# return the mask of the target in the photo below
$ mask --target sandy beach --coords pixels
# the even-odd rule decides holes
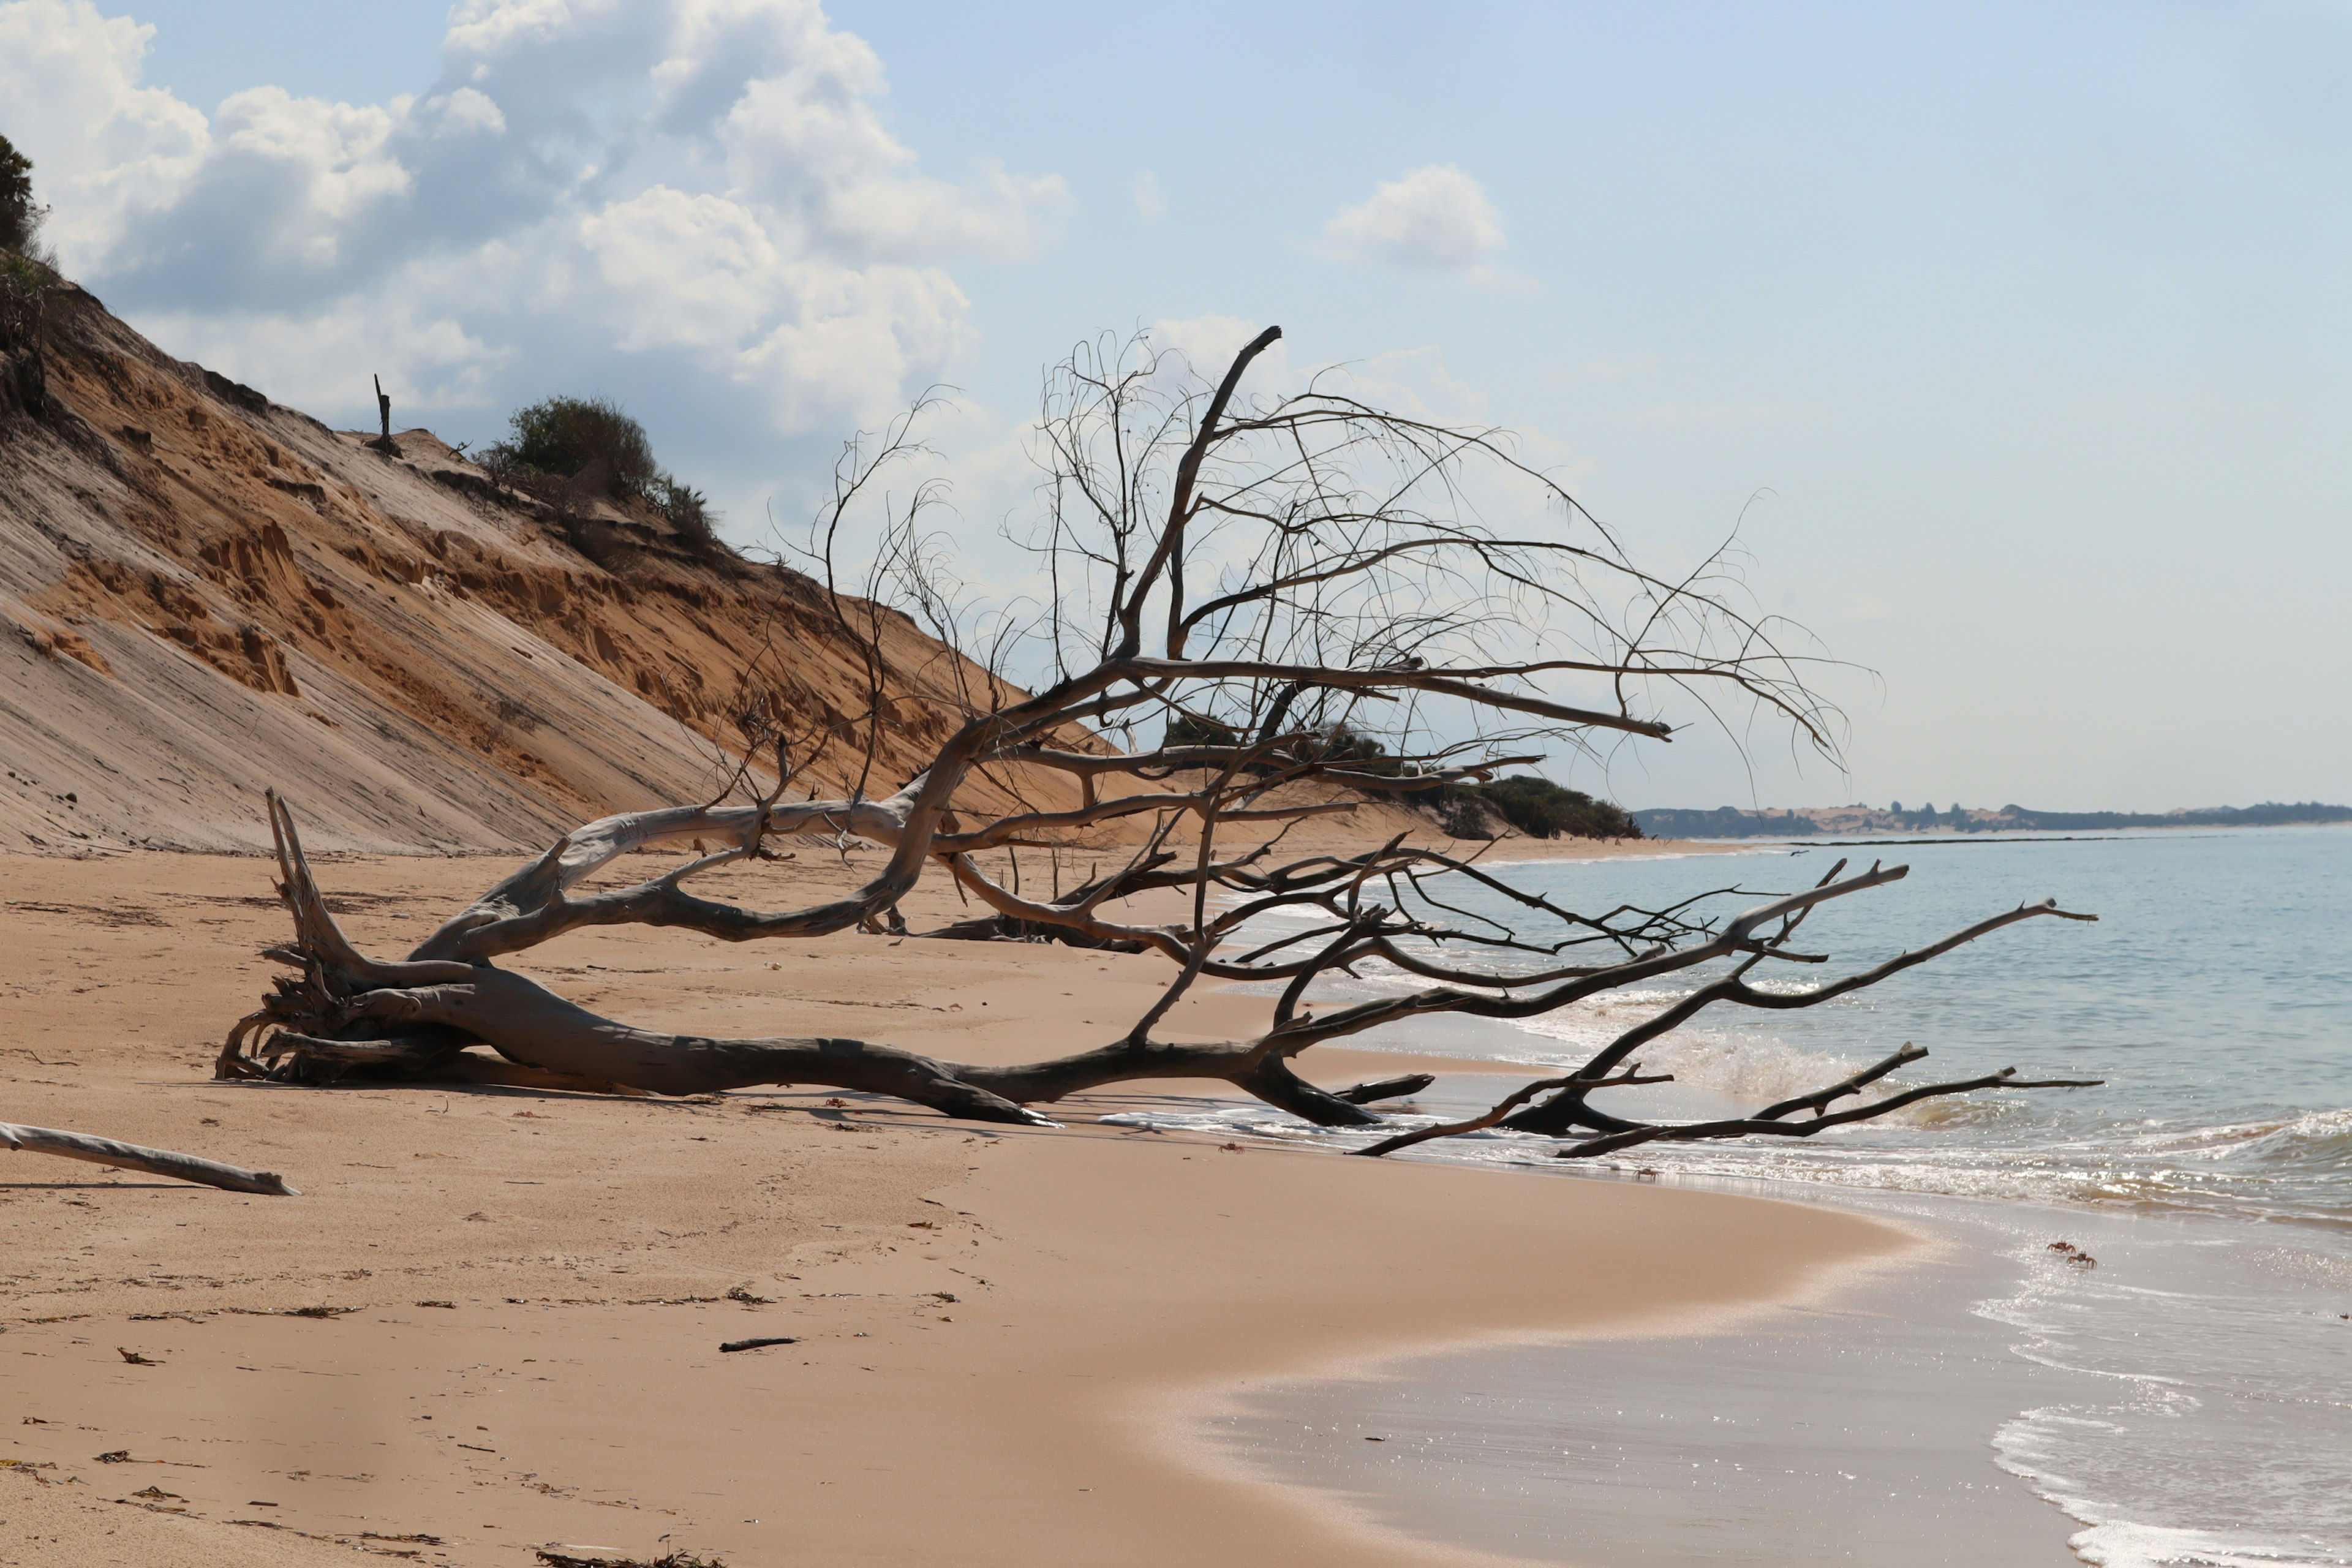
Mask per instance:
[[[1903,1233],[1864,1218],[1755,1199],[1322,1155],[1097,1125],[1159,1086],[1064,1103],[1062,1130],[976,1129],[894,1103],[776,1091],[665,1101],[474,1088],[307,1089],[212,1082],[212,1043],[266,981],[257,949],[283,930],[259,860],[147,855],[5,861],[6,1114],[283,1171],[303,1196],[251,1199],[17,1155],[0,1191],[7,1304],[0,1352],[0,1563],[202,1564],[349,1562],[355,1551],[432,1563],[531,1564],[541,1544],[641,1559],[684,1548],[730,1563],[1437,1563],[1460,1556],[1378,1531],[1313,1495],[1229,1471],[1195,1438],[1200,1417],[1239,1389],[1417,1352],[1592,1331],[1703,1329],[1755,1304],[1797,1299],[1912,1245]],[[588,1004],[649,1022],[725,1034],[778,1022],[989,1061],[1082,1046],[1145,1006],[1164,972],[1156,961],[1045,947],[856,937],[729,947],[691,936],[638,930],[576,934],[530,957]],[[362,944],[387,952],[497,874],[494,859],[331,860],[321,877]],[[1265,1004],[1216,993],[1185,1003],[1178,1036],[1224,1037]],[[1395,1053],[1318,1051],[1306,1066],[1328,1084],[1411,1063]],[[719,1344],[757,1336],[796,1342],[732,1354]]]
[[[374,6],[0,0],[0,1568],[2352,1568],[2352,753],[2344,531],[2342,241],[2346,6],[1485,6],[1045,9],[753,0]]]

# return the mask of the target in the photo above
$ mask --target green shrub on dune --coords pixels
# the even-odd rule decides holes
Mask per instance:
[[[37,251],[37,233],[48,211],[35,204],[31,176],[33,163],[5,136],[0,134],[0,249],[46,261]]]
[[[1532,774],[1502,778],[1482,786],[1460,786],[1491,803],[1514,827],[1532,837],[1640,838],[1643,832],[1628,813],[1616,805]]]
[[[645,501],[662,514],[686,541],[699,546],[716,546],[715,516],[705,495],[682,482],[657,465],[645,427],[610,399],[556,395],[520,410],[509,417],[510,437],[486,450],[483,464],[503,481],[531,489],[546,488],[551,481],[594,496],[632,498]]]

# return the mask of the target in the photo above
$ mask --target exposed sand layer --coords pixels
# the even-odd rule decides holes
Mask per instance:
[[[215,1041],[273,970],[254,951],[284,931],[259,861],[152,854],[79,861],[2,858],[0,1119],[78,1129],[283,1171],[304,1196],[246,1199],[18,1154],[0,1163],[0,1564],[347,1563],[357,1550],[457,1564],[531,1564],[536,1543],[714,1552],[731,1563],[1399,1563],[1445,1561],[1440,1550],[1372,1533],[1304,1493],[1222,1472],[1183,1437],[1221,1391],[1432,1346],[1639,1324],[1686,1326],[1908,1246],[1901,1234],[1860,1218],[1755,1200],[1216,1143],[1095,1125],[1099,1112],[1201,1086],[1141,1086],[1065,1104],[1066,1131],[975,1129],[893,1104],[777,1091],[674,1102],[432,1088],[315,1089],[215,1083],[204,1075]],[[1011,1060],[1098,1043],[1128,1025],[1166,976],[1158,961],[1035,946],[839,938],[730,947],[669,931],[584,931],[528,956],[528,965],[601,1011],[686,1029],[850,1034],[966,1059]],[[497,874],[483,859],[342,859],[321,870],[362,945],[395,950]],[[1248,1026],[1264,1003],[1215,993],[1182,1005],[1171,1033],[1223,1038]],[[1396,1068],[1397,1055],[1316,1051],[1304,1066],[1333,1084]],[[799,1342],[733,1355],[719,1343],[758,1335]],[[946,915],[953,900],[927,887],[909,918]],[[807,862],[760,875],[846,878]]]

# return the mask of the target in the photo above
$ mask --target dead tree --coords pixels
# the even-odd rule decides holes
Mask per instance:
[[[952,705],[952,725],[922,773],[893,790],[794,799],[813,742],[761,728],[774,770],[760,783],[748,756],[727,796],[587,823],[453,916],[402,960],[360,953],[330,915],[286,803],[269,800],[293,941],[269,953],[292,971],[225,1042],[218,1074],[299,1082],[448,1074],[480,1047],[563,1082],[676,1095],[756,1086],[807,1086],[887,1094],[977,1121],[1045,1123],[1037,1107],[1122,1080],[1186,1079],[1225,1084],[1322,1126],[1378,1126],[1371,1101],[1417,1087],[1410,1079],[1334,1094],[1299,1076],[1297,1059],[1315,1045],[1438,1014],[1525,1019],[1696,969],[1714,976],[1567,1074],[1528,1086],[1484,1118],[1381,1141],[1368,1154],[1494,1123],[1570,1141],[1563,1154],[1595,1154],[1652,1140],[1806,1135],[1935,1095],[2049,1085],[2004,1077],[1913,1087],[1832,1110],[1924,1053],[1911,1049],[1840,1084],[1733,1121],[1644,1124],[1591,1106],[1596,1091],[1643,1081],[1634,1052],[1712,1005],[1801,1009],[1873,984],[2003,926],[2046,914],[2084,920],[2045,903],[2007,911],[1922,950],[1801,992],[1751,984],[1761,963],[1827,962],[1788,944],[1813,909],[1900,879],[1905,868],[1875,867],[1723,914],[1727,889],[1656,910],[1571,910],[1404,834],[1358,852],[1283,856],[1282,835],[1304,818],[1353,812],[1364,798],[1420,798],[1559,749],[1671,736],[1660,700],[1770,714],[1827,752],[1837,716],[1812,690],[1789,627],[1748,614],[1713,564],[1679,579],[1653,576],[1502,434],[1388,413],[1326,383],[1281,399],[1243,400],[1238,384],[1279,332],[1269,328],[1210,387],[1140,344],[1086,346],[1051,374],[1036,442],[1044,516],[1031,544],[1048,588],[1027,616],[970,613],[919,529],[931,490],[883,515],[856,596],[841,591],[848,523],[884,471],[920,452],[904,423],[849,454],[809,545],[840,628],[867,650],[864,777],[871,777],[881,716],[895,701]],[[595,1015],[495,962],[589,925],[670,925],[733,942],[879,928],[928,870],[992,911],[993,926],[937,933],[1044,935],[1162,956],[1174,972],[1158,1001],[1121,1036],[1082,1053],[1009,1067],[948,1062],[868,1040],[801,1037],[713,1038],[649,1030]],[[784,910],[754,910],[688,889],[794,835],[850,835],[887,850],[880,870],[853,892]],[[1121,865],[1076,889],[1040,899],[990,874],[985,851],[1052,845],[1114,822],[1144,829]],[[1203,979],[1283,982],[1268,1029],[1252,1039],[1184,1045],[1153,1037],[1179,997]],[[940,640],[949,680],[901,681],[879,654],[883,607],[904,611]],[[1018,802],[1024,769],[1075,778],[1082,804],[971,816],[958,794],[983,776]],[[1315,982],[1370,967],[1429,982],[1423,989],[1317,1011]],[[692,845],[695,855],[635,885],[591,889],[593,879],[631,851]],[[1513,903],[1525,918],[1506,923],[1457,909],[1449,889],[1468,886]],[[1136,895],[1177,893],[1182,916],[1145,921],[1122,908]],[[1482,515],[1515,507],[1526,521],[1504,531]]]
[[[373,379],[380,415],[381,431],[379,437],[367,445],[387,457],[396,458],[403,455],[394,439],[391,427],[392,398],[383,390],[379,374]]]

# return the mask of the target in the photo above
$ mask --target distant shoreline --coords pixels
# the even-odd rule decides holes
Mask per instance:
[[[1940,813],[1931,804],[1915,811],[1905,811],[1898,802],[1884,809],[1866,805],[1748,810],[1727,806],[1711,810],[1654,808],[1630,813],[1646,835],[1689,839],[1811,838],[1820,834],[1888,840],[1900,836],[1917,842],[1965,841],[1978,835],[2032,833],[2049,835],[2106,835],[2123,831],[2198,829],[2343,825],[2352,822],[2352,806],[2317,803],[2265,803],[2246,808],[2217,807],[2158,814],[2041,811],[2012,805],[1994,810],[1968,810],[1956,805]]]

